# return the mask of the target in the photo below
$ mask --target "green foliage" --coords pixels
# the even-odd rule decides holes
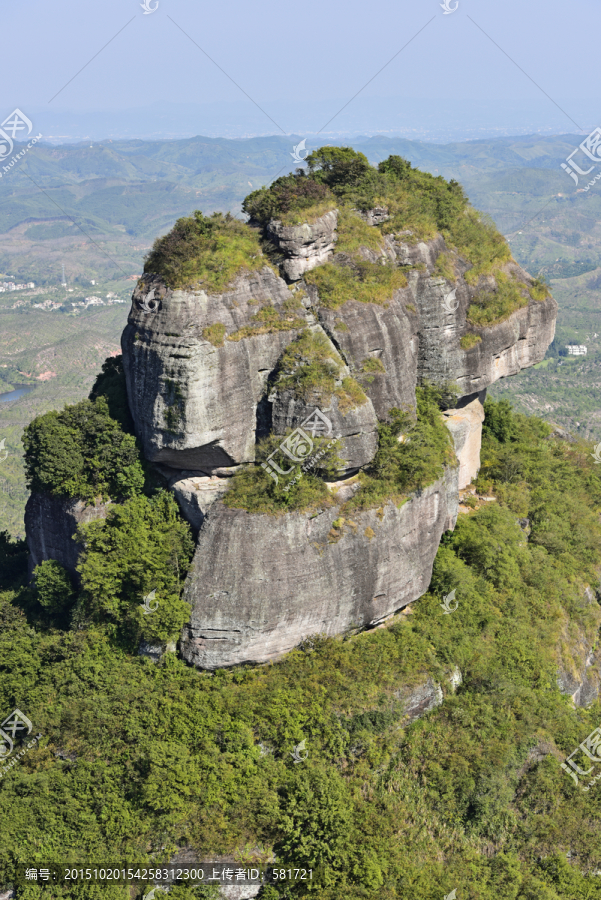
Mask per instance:
[[[296,174],[292,174],[278,178],[268,187],[264,187],[249,194],[243,202],[242,208],[252,220],[264,225],[272,219],[279,219],[284,225],[293,225],[312,221],[336,206],[336,199],[325,185],[307,177],[304,169],[299,169]]]
[[[541,302],[548,298],[551,294],[550,288],[544,277],[538,277],[532,281],[532,282],[528,289],[531,298],[537,301]]]
[[[395,291],[407,286],[407,279],[402,271],[391,265],[375,264],[356,257],[350,265],[340,265],[328,263],[311,270],[305,274],[305,281],[318,289],[320,306],[336,310],[349,300],[386,305],[390,302]]]
[[[74,497],[89,501],[99,497],[117,499],[131,497],[141,492],[144,485],[144,475],[134,437],[123,432],[117,421],[110,417],[108,402],[104,396],[99,396],[94,401],[86,400],[72,406],[68,406],[61,412],[51,411],[33,420],[26,428],[22,439],[25,449],[28,486],[32,491],[47,492],[55,496]]]
[[[449,219],[447,225],[443,227],[443,235],[448,244],[453,247],[466,259],[473,264],[473,268],[466,273],[465,277],[469,284],[476,284],[481,275],[490,274],[502,264],[511,260],[511,251],[504,237],[497,229],[492,220],[466,205],[464,209],[458,214]]]
[[[344,508],[349,510],[376,507],[390,500],[400,505],[412,491],[422,488],[432,483],[443,475],[445,465],[455,465],[455,457],[449,432],[444,423],[440,411],[442,391],[429,385],[423,385],[417,388],[417,420],[409,413],[395,408],[390,411],[388,422],[380,423],[378,451],[368,469],[360,474],[361,488]]]
[[[54,615],[62,613],[74,604],[76,597],[76,592],[69,573],[56,560],[43,560],[34,570],[35,588],[38,601],[45,610]]]
[[[144,272],[159,275],[168,287],[202,289],[210,293],[220,293],[241,273],[259,270],[268,263],[261,250],[257,233],[229,214],[214,213],[211,217],[204,217],[200,211],[196,211],[193,217],[178,219],[173,228],[168,234],[156,239],[145,263]]]
[[[119,423],[123,431],[129,434],[134,434],[134,425],[129,408],[122,355],[120,354],[106,359],[90,393],[89,398],[92,402],[102,395],[106,400],[110,417]]]
[[[365,403],[368,399],[356,381],[350,377],[340,378],[344,365],[340,356],[324,333],[313,333],[306,328],[297,339],[288,345],[281,358],[275,374],[275,384],[280,391],[290,390],[298,397],[306,401],[312,400],[316,394],[321,404],[328,405],[333,394],[337,396],[340,410],[344,413]]]
[[[361,372],[369,374],[384,374],[386,371],[383,362],[378,357],[368,357],[361,363]]]
[[[454,264],[454,256],[448,252],[442,252],[437,258],[435,267],[433,271],[433,275],[441,277],[452,284],[456,284],[456,276]]]
[[[100,625],[87,622],[69,633],[30,628],[14,593],[0,595],[0,709],[22,708],[44,739],[2,777],[0,885],[12,881],[17,862],[34,866],[47,859],[165,861],[177,848],[188,847],[200,860],[227,853],[242,861],[276,852],[279,866],[313,868],[313,883],[262,889],[266,900],[291,900],[295,898],[433,900],[456,891],[458,898],[545,900],[600,899],[601,843],[598,832],[600,794],[579,792],[558,765],[599,723],[600,703],[577,709],[557,688],[557,664],[571,656],[584,666],[583,636],[595,640],[601,615],[597,604],[584,601],[585,582],[595,585],[601,558],[601,479],[587,447],[552,440],[541,421],[516,415],[505,405],[487,402],[483,454],[485,473],[495,495],[503,485],[523,485],[532,532],[527,538],[508,505],[492,503],[461,517],[438,551],[429,592],[386,628],[337,639],[315,637],[271,665],[208,673],[197,671],[169,653],[157,666],[117,647]],[[430,677],[443,685],[444,703],[411,724],[404,718],[406,696]],[[51,894],[59,900],[127,896],[123,889],[55,886]],[[137,525],[130,540],[144,558],[138,569],[133,548],[125,547],[143,591],[140,568],[155,565],[159,576],[166,566],[146,553]],[[437,392],[426,388],[422,416],[436,417]],[[458,608],[449,616],[440,609],[441,598],[455,589]],[[304,739],[308,758],[294,765],[291,751]],[[455,666],[462,672],[462,685],[453,693],[448,679]],[[179,885],[172,893],[183,898],[195,896],[194,889]],[[43,896],[40,885],[27,885],[24,898]],[[107,581],[116,571],[109,552]]]
[[[371,226],[354,210],[345,205],[341,205],[338,213],[336,251],[353,255],[361,248],[364,247],[376,252],[381,252],[383,248],[383,237],[381,231],[376,227]]]
[[[484,290],[479,292],[474,298],[468,309],[466,318],[469,323],[476,326],[487,327],[497,324],[507,319],[512,313],[528,304],[528,299],[524,291],[524,286],[517,282],[511,280],[505,273],[497,272],[495,277],[497,284],[496,290],[492,291]]]
[[[213,324],[204,328],[202,334],[203,338],[215,346],[220,347],[224,345],[225,336],[227,329],[223,323],[213,323]]]
[[[314,438],[311,452],[303,463],[295,464],[281,452],[275,454],[275,462],[285,474],[279,474],[270,468],[266,470],[262,466],[270,455],[279,448],[286,436],[272,435],[259,443],[256,448],[257,464],[246,467],[236,473],[232,480],[232,485],[222,500],[227,507],[245,509],[249,512],[275,515],[287,512],[325,508],[333,504],[333,498],[323,479],[334,480],[345,465],[338,455],[341,449],[339,441],[320,437]],[[309,465],[312,459],[317,459],[314,466]],[[303,470],[303,464],[308,468]]]
[[[78,611],[78,618],[89,617],[91,621],[104,623],[110,634],[118,637],[131,647],[141,640],[166,642],[177,638],[190,613],[190,609],[180,596],[194,547],[189,526],[181,517],[176,502],[170,493],[162,491],[151,498],[136,497],[109,509],[106,520],[97,520],[79,528],[76,538],[86,546],[78,566],[84,595]],[[157,610],[147,614],[142,606],[144,597],[156,590],[153,606],[158,603]]]
[[[250,323],[228,336],[227,340],[236,341],[257,335],[283,331],[296,330],[305,326],[305,321],[294,313],[297,308],[292,297],[289,301],[285,301],[283,308],[279,310],[269,304],[265,306],[252,316]]]
[[[460,347],[465,350],[468,350],[472,348],[482,341],[481,336],[473,333],[466,333],[460,340]]]

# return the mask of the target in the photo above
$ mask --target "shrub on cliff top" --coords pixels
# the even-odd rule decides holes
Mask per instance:
[[[295,222],[307,221],[302,212],[315,204],[320,189],[323,193],[318,202],[324,203],[331,197],[340,210],[340,225],[344,231],[344,216],[351,214],[353,209],[365,211],[375,207],[388,207],[389,217],[382,224],[371,228],[371,242],[376,242],[376,235],[404,233],[405,241],[429,240],[439,231],[448,243],[476,268],[475,277],[490,272],[501,263],[511,258],[509,247],[492,222],[472,208],[460,184],[413,168],[410,162],[395,154],[379,164],[377,168],[371,166],[365,156],[349,147],[322,147],[307,156],[309,175],[300,170],[250,194],[244,202],[243,209],[263,224],[274,218],[296,215]],[[341,250],[346,238],[340,231]]]
[[[118,422],[111,418],[106,397],[100,396],[94,401],[88,400],[66,407],[62,412],[52,411],[36,418],[26,427],[23,438],[27,484],[31,490],[62,497],[79,498],[90,501],[100,497],[117,499],[131,497],[141,492],[144,486],[144,474],[135,438],[123,432]]]
[[[145,259],[144,273],[160,275],[166,285],[174,289],[186,287],[205,290],[209,293],[220,293],[239,273],[259,270],[269,263],[261,251],[258,237],[255,232],[229,214],[215,213],[207,218],[198,210],[193,216],[178,219],[169,233],[155,240],[152,249]]]

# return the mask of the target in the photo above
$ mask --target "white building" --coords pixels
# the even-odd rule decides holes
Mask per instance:
[[[568,350],[568,355],[579,356],[583,356],[587,354],[587,347],[583,345],[567,345],[566,349]]]

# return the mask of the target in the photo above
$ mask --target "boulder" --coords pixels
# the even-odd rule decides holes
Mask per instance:
[[[382,508],[340,515],[339,508],[329,508],[316,513],[290,513],[278,516],[250,514],[240,509],[230,509],[217,500],[200,532],[195,556],[183,592],[192,609],[190,624],[183,628],[181,650],[185,659],[205,670],[247,662],[261,663],[285,653],[307,637],[315,633],[338,634],[351,627],[374,625],[422,595],[429,585],[434,560],[444,528],[453,527],[457,516],[457,468],[447,470],[445,477],[411,497],[399,508],[389,501]]]
[[[304,273],[328,261],[333,253],[337,236],[336,231],[338,210],[331,210],[311,224],[306,223],[295,226],[285,226],[273,219],[266,228],[266,235],[283,254],[285,258],[281,266],[282,272],[289,281],[295,281],[301,278]]]
[[[473,398],[467,397],[461,408],[448,410],[444,412],[445,423],[452,435],[456,454],[459,462],[459,491],[468,486],[477,475],[480,467],[480,455],[482,436],[482,425],[484,421],[484,410],[483,403],[485,396],[485,391]]]
[[[29,569],[31,574],[34,568],[43,561],[51,559],[60,563],[74,578],[78,578],[76,567],[82,546],[73,540],[76,531],[79,526],[106,517],[110,502],[98,501],[94,504],[86,504],[83,500],[56,497],[43,493],[32,492],[27,502],[25,513],[25,524],[29,555]]]
[[[228,489],[230,482],[227,478],[219,477],[215,475],[209,476],[201,472],[187,471],[181,471],[171,476],[168,486],[175,496],[183,516],[196,532],[200,529],[211,507]]]
[[[123,359],[130,410],[147,459],[178,469],[194,469],[213,474],[215,470],[254,460],[258,404],[265,390],[267,379],[284,348],[306,324],[303,306],[291,312],[283,305],[294,298],[283,280],[266,266],[259,272],[238,277],[230,290],[218,295],[208,295],[203,291],[170,290],[154,277],[146,276],[134,292],[131,311],[122,338]],[[262,330],[256,319],[257,310],[271,306],[279,318],[280,328],[290,322],[290,330]],[[222,325],[222,334],[206,330]],[[240,337],[242,329],[254,332]]]

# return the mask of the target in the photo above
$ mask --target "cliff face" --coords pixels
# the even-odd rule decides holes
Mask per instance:
[[[457,516],[457,469],[449,469],[447,476],[419,493],[398,509],[391,501],[381,508],[349,514],[341,521],[339,508],[323,510],[320,514],[292,513],[281,516],[254,515],[216,503],[199,535],[197,551],[186,584],[184,596],[192,606],[191,622],[182,635],[182,652],[187,661],[208,669],[250,661],[265,662],[293,648],[304,638],[316,633],[337,634],[351,627],[375,625],[423,594],[430,583],[433,562],[443,530],[453,527]]]
[[[59,562],[73,577],[77,577],[76,566],[82,547],[73,540],[75,533],[79,526],[106,516],[109,504],[103,503],[88,505],[80,500],[58,498],[34,492],[29,496],[25,513],[25,524],[29,555],[29,564],[30,572],[43,561],[51,559]]]

